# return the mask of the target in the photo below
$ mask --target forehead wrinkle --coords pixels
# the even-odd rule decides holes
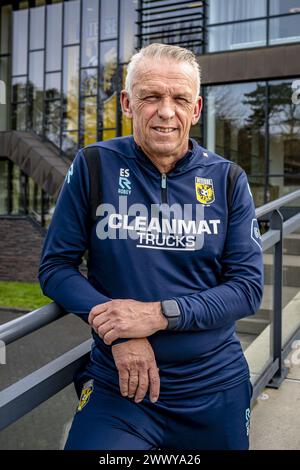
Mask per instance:
[[[173,70],[171,66],[175,64],[168,61],[161,61],[161,60],[154,64],[148,60],[139,64],[135,73],[132,85],[132,90],[136,85],[143,86],[163,86],[168,87],[172,81],[177,85],[181,85],[189,88],[193,95],[196,87],[196,80],[194,70],[187,64],[178,63],[179,67],[181,65],[181,70]],[[166,84],[162,84],[162,80],[166,80]]]

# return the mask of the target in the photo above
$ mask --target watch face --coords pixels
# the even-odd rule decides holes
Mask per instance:
[[[178,318],[180,315],[180,311],[177,302],[174,300],[169,300],[171,301],[166,301],[162,302],[162,310],[164,315],[168,318]]]

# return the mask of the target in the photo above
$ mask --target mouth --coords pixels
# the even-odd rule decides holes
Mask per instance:
[[[177,129],[173,127],[166,127],[156,126],[151,127],[157,132],[164,134],[171,134],[171,133],[176,131]]]

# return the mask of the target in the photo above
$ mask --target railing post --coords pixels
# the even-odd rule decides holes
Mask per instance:
[[[282,293],[283,281],[282,276],[283,254],[283,218],[281,212],[277,209],[272,212],[272,215],[270,221],[270,227],[271,229],[280,231],[280,240],[274,245],[274,262],[273,285],[273,317],[270,342],[271,355],[273,356],[273,362],[278,361],[279,367],[272,379],[268,384],[267,387],[278,389],[287,374],[288,369],[282,366]]]

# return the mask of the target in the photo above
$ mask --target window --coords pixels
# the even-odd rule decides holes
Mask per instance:
[[[6,54],[11,52],[11,28],[12,6],[10,5],[6,5],[1,8],[0,15],[1,22],[0,25],[0,54]]]
[[[85,0],[83,3],[82,31],[82,61],[81,66],[86,67],[97,66],[98,62],[98,32],[99,4],[98,0]]]
[[[72,0],[74,1],[64,2],[63,7],[64,5],[64,45],[68,45],[75,44],[79,43],[80,19],[80,5],[79,0]]]
[[[43,121],[43,96],[44,64],[44,51],[37,51],[35,52],[30,52],[29,55],[28,99],[29,113],[29,127],[38,133],[42,133]]]
[[[208,4],[208,42],[207,51],[211,52],[264,46],[268,44],[273,45],[290,42],[300,42],[300,0],[218,0],[210,0]],[[269,10],[269,16],[267,16],[267,7]]]
[[[74,130],[78,128],[78,116],[79,94],[79,46],[73,46],[64,48],[64,57],[63,80],[64,106],[64,130]]]
[[[13,12],[13,75],[22,75],[27,74],[27,55],[28,33],[28,9],[16,11]]]
[[[269,44],[273,45],[290,42],[300,42],[300,14],[294,15],[284,16],[282,17],[270,18],[270,35]]]
[[[266,45],[266,20],[260,20],[258,21],[235,23],[226,25],[210,27],[208,31],[208,51],[211,52],[226,50],[235,50],[244,48],[259,47]]]
[[[292,81],[288,80],[270,82],[269,93],[269,167],[270,178],[269,181],[271,196],[272,199],[278,197],[286,192],[290,192],[299,188],[300,182],[300,106],[292,102]]]
[[[265,168],[264,160],[265,138],[265,129],[266,119],[264,109],[266,93],[266,84],[263,82],[250,83],[226,85],[209,87],[205,89],[206,102],[205,117],[205,127],[206,131],[205,138],[207,148],[228,159],[236,162],[246,171],[248,175],[255,175],[256,186],[255,195],[257,204],[260,205],[264,203],[264,188],[263,179]]]
[[[45,7],[41,6],[42,7],[30,8],[30,44],[29,46],[31,50],[44,48],[44,33],[45,27],[44,29],[45,13]]]
[[[118,14],[118,0],[108,0],[110,1],[101,2],[101,26],[100,28],[101,40],[108,39],[116,38],[118,34],[118,26],[117,22]]]
[[[60,4],[47,5],[47,24],[46,47],[46,71],[56,71],[61,69],[61,47],[62,25],[62,3],[58,3]]]
[[[234,21],[243,20],[260,17],[266,17],[266,8],[267,0],[225,0],[209,0],[208,5],[208,23],[210,24],[231,22]]]

